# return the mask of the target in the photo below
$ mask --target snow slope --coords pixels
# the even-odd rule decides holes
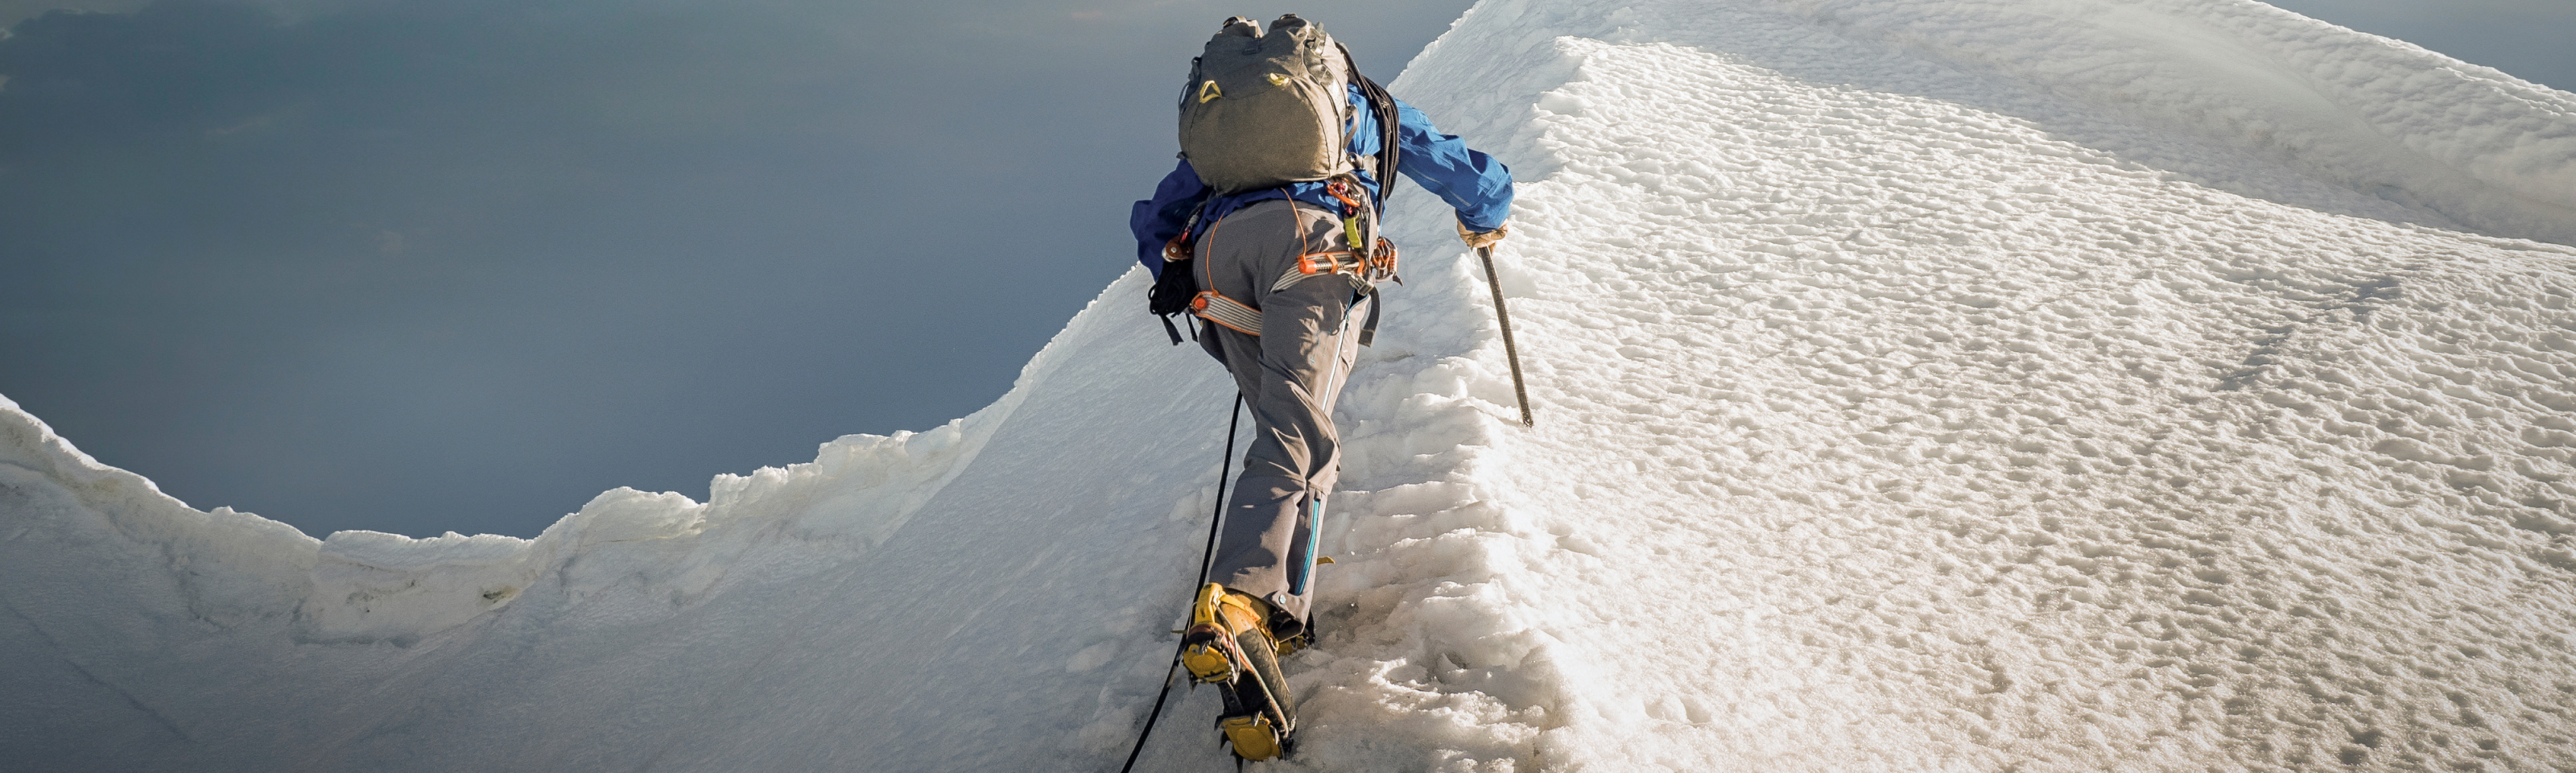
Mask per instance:
[[[2247,2],[1570,2],[1487,0],[1391,85],[1524,178],[1515,234],[1500,255],[1540,424],[1520,429],[1482,283],[1427,194],[1399,192],[1393,226],[1410,270],[1341,404],[1348,468],[1330,513],[1318,646],[1288,662],[1307,715],[1298,759],[1266,768],[1326,770],[2564,770],[2576,766],[2576,513],[2576,248],[2576,151],[2576,97]],[[807,464],[719,478],[711,500],[612,490],[534,539],[339,534],[321,542],[247,513],[196,511],[88,458],[10,404],[0,420],[0,758],[37,770],[1098,770],[1116,765],[1159,685],[1214,500],[1228,394],[1219,370],[1137,313],[1145,282],[1132,272],[1068,325],[995,406],[930,433],[842,437]],[[1176,700],[1142,767],[1220,770],[1205,689]]]

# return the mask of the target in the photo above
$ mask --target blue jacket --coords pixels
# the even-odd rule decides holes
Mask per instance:
[[[1461,222],[1474,231],[1490,231],[1505,221],[1514,192],[1507,166],[1468,147],[1458,137],[1440,133],[1426,115],[1398,99],[1399,155],[1397,170],[1456,209]],[[1158,277],[1163,266],[1162,249],[1185,228],[1192,211],[1212,193],[1185,159],[1159,183],[1151,199],[1134,202],[1130,225],[1138,243],[1138,259]],[[1209,201],[1201,217],[1202,229],[1238,208],[1257,201],[1290,198],[1337,211],[1340,205],[1325,192],[1325,183],[1318,181],[1234,194]],[[1373,156],[1380,148],[1380,129],[1356,84],[1348,92],[1356,109],[1348,149],[1355,156]],[[1354,173],[1376,202],[1382,202],[1378,183],[1366,168]]]

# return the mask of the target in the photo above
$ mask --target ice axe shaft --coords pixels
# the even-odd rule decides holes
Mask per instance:
[[[1498,275],[1493,260],[1493,248],[1489,245],[1478,249],[1493,298],[1523,425],[1535,427],[1531,404],[1527,395],[1514,337]]]

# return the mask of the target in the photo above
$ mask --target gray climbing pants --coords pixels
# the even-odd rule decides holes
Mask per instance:
[[[1208,228],[1195,245],[1194,265],[1201,287],[1260,310],[1258,336],[1202,320],[1200,344],[1231,372],[1254,417],[1255,434],[1229,501],[1210,576],[1213,582],[1265,599],[1295,622],[1275,627],[1283,636],[1302,629],[1309,613],[1312,569],[1323,502],[1337,481],[1340,452],[1331,410],[1357,355],[1357,327],[1376,298],[1361,294],[1362,280],[1343,274],[1312,274],[1277,287],[1304,255],[1342,247],[1342,228],[1337,214],[1305,204],[1273,199],[1238,209]]]

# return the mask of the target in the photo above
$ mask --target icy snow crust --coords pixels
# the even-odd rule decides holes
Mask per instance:
[[[1329,512],[1318,646],[1288,661],[1307,723],[1290,770],[2565,770],[2576,767],[2576,513],[2576,249],[2568,249],[2576,116],[2570,95],[2246,2],[1488,2],[1417,59],[1393,88],[1524,176],[1515,233],[1500,254],[1540,426],[1519,429],[1483,283],[1429,195],[1399,193],[1393,225],[1409,274],[1342,402],[1347,473]],[[324,541],[228,508],[201,513],[85,456],[12,404],[0,408],[0,757],[39,770],[1099,770],[1116,765],[1154,697],[1214,503],[1228,385],[1202,354],[1162,344],[1131,272],[1070,323],[995,406],[930,433],[842,437],[807,464],[719,478],[711,500],[612,490],[534,539],[339,533]],[[1178,697],[1141,766],[1159,772],[1223,770],[1210,690]]]

